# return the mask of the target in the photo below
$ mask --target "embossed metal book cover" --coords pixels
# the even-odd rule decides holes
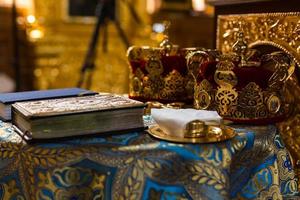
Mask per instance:
[[[79,88],[64,88],[62,89],[41,90],[33,91],[20,92],[8,93],[4,93],[0,94],[0,119],[6,121],[10,121],[11,119],[11,105],[16,102],[33,101],[49,99],[63,98],[67,98],[72,97],[81,96],[96,95],[97,93],[95,92]]]
[[[90,112],[103,111],[119,109],[144,107],[146,105],[143,103],[138,101],[132,100],[126,97],[112,94],[102,94],[98,95],[69,98],[54,99],[37,101],[25,102],[20,102],[13,105],[14,108],[27,118],[43,117],[63,115],[70,114]]]

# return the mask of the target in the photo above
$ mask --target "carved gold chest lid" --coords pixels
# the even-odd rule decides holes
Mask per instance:
[[[230,51],[232,46],[236,40],[237,36],[237,31],[239,27],[239,23],[242,22],[243,24],[243,31],[248,44],[250,48],[259,48],[263,46],[266,51],[270,52],[275,49],[279,49],[290,55],[295,59],[296,63],[300,66],[300,12],[288,12],[286,13],[267,13],[253,14],[231,15],[219,15],[217,21],[218,21],[217,32],[217,48],[225,53]],[[269,49],[265,48],[269,45]]]

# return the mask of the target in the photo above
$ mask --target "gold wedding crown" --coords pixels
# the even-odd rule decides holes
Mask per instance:
[[[145,102],[150,101],[158,101],[162,103],[182,102],[189,103],[193,102],[193,82],[188,72],[186,64],[186,55],[191,52],[196,50],[200,50],[200,48],[180,48],[176,45],[174,45],[169,41],[168,32],[169,23],[165,23],[164,38],[159,47],[139,46],[133,46],[128,49],[127,54],[128,62],[129,60],[130,70],[129,97],[138,100]]]
[[[275,122],[284,119],[290,110],[291,99],[287,99],[285,83],[293,73],[295,69],[295,63],[286,53],[279,51],[268,54],[262,55],[257,51],[253,49],[248,49],[247,44],[243,36],[243,32],[239,31],[237,35],[237,41],[233,46],[233,52],[229,54],[220,54],[216,57],[212,57],[210,53],[201,51],[191,52],[187,57],[187,64],[190,72],[193,76],[195,84],[194,89],[194,107],[198,109],[209,109],[216,110],[224,118],[235,122],[248,123],[266,123]]]

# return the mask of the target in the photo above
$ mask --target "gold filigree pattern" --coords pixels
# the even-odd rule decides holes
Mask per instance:
[[[261,200],[269,199],[276,200],[281,200],[283,199],[281,195],[280,196],[280,191],[278,186],[274,185],[270,187],[268,191],[263,191],[258,199]]]
[[[38,176],[38,188],[35,195],[36,199],[43,199],[48,197],[44,193],[45,190],[51,191],[54,195],[54,199],[69,199],[76,198],[84,200],[85,199],[90,199],[94,198],[93,194],[93,190],[98,190],[97,196],[100,200],[104,198],[104,194],[106,174],[96,174],[90,169],[85,169],[78,167],[65,167],[61,168],[57,168],[52,171],[48,171],[44,173],[39,171]],[[54,180],[59,181],[55,183]],[[82,186],[85,185],[85,187]],[[80,186],[80,188],[77,187]]]
[[[207,79],[203,79],[205,80],[202,80],[199,86],[199,88],[200,90],[211,91],[213,88],[209,81]]]
[[[215,50],[207,50],[203,51],[193,51],[186,55],[187,62],[187,66],[189,74],[192,76],[194,85],[194,108],[199,109],[214,109],[214,102],[215,90],[212,86],[210,82],[206,79],[205,78],[199,82],[199,75],[203,72],[201,68],[202,65],[211,62],[215,61],[219,56],[220,52]]]
[[[237,91],[232,87],[229,86],[225,87],[222,86],[218,89],[216,94],[217,110],[224,116],[236,119],[248,119],[246,118],[255,119],[261,119],[274,116],[280,112],[278,111],[284,112],[280,109],[281,105],[281,101],[275,93],[271,93],[268,91],[263,91],[255,82],[250,82],[243,90]]]
[[[185,62],[185,58],[190,52],[198,50],[195,48],[188,48],[180,49],[174,44],[170,50],[164,48],[166,47],[150,47],[142,46],[144,47],[133,46],[128,49],[127,56],[131,69],[129,95],[132,98],[144,101],[148,101],[155,100],[167,102],[182,101],[188,102],[192,100],[193,96],[193,86],[191,86],[194,82],[190,80],[192,74],[187,74],[187,68]]]
[[[29,146],[22,142],[23,143],[0,143],[0,150],[1,148],[0,155],[1,157],[6,159],[13,158],[18,162],[22,160],[25,162],[21,163],[26,171],[24,175],[26,177],[28,177],[28,182],[33,185],[35,181],[34,170],[35,166],[48,167],[52,167],[64,163],[68,159],[75,158],[84,154],[85,150],[81,149],[70,151],[63,149],[43,148],[39,147]],[[32,187],[29,191],[30,194],[36,194]]]
[[[159,55],[155,55],[153,52],[153,57],[152,55],[146,64],[145,68],[148,73],[148,76],[145,76],[143,84],[150,90],[149,92],[151,96],[155,96],[157,99],[157,96],[160,90],[164,87],[164,83],[161,75],[163,72],[164,71],[163,66],[160,60]]]
[[[224,61],[220,61],[217,65],[217,69],[214,75],[214,79],[215,81],[219,86],[216,93],[215,100],[216,98],[217,108],[218,112],[223,116],[230,116],[230,110],[231,108],[236,106],[237,104],[238,93],[234,87],[237,83],[237,78],[234,72],[232,71],[235,65],[231,62],[226,60]]]
[[[274,126],[236,126],[238,136],[226,142],[203,145],[187,145],[169,142],[162,142],[142,133],[132,133],[123,135],[112,135],[105,137],[93,137],[60,141],[54,143],[34,144],[25,144],[5,136],[16,132],[2,133],[10,131],[2,121],[0,127],[1,132],[0,149],[7,157],[1,157],[2,170],[0,184],[0,199],[127,199],[140,199],[150,196],[154,198],[159,197],[163,199],[238,199],[240,193],[244,198],[252,194],[252,199],[257,198],[261,192],[270,190],[272,184],[280,190],[278,194],[285,199],[296,194],[294,190],[297,184],[294,178],[290,160],[286,150]],[[13,157],[8,157],[11,151],[15,151]],[[243,187],[249,185],[248,189]]]
[[[8,181],[8,182],[4,184],[0,184],[0,190],[5,191],[3,195],[4,196],[0,196],[2,199],[12,199],[10,198],[15,197],[15,199],[20,200],[25,200],[25,198],[22,194],[22,193],[19,189],[16,184],[16,180],[12,180]]]
[[[218,105],[216,109],[218,110],[218,114],[219,113],[223,116],[230,116],[231,111],[230,113],[231,108],[235,107],[237,103],[237,99],[238,95],[237,91],[232,87],[221,87],[217,90],[216,95],[216,97],[215,98]]]
[[[261,89],[256,83],[252,82],[250,82],[240,93],[239,95],[238,104],[240,108],[240,109],[244,114],[244,116],[247,116],[252,118],[265,117],[266,117],[267,113],[265,111],[263,116],[257,111],[262,107],[264,107],[263,100],[263,94]]]
[[[277,47],[282,50],[284,50],[287,54],[292,55],[295,59],[298,65],[300,65],[300,39],[299,35],[300,29],[300,12],[293,13],[265,13],[259,14],[225,15],[220,15],[218,18],[217,41],[217,48],[223,52],[230,52],[234,44],[237,40],[237,35],[241,21],[246,41],[250,47],[267,44]]]
[[[234,66],[232,62],[227,62],[229,61],[223,62],[222,61],[218,63],[216,73],[215,71],[214,78],[215,82],[220,86],[227,86],[232,87],[236,86],[238,81],[236,76],[234,72],[232,71]]]
[[[194,108],[199,109],[208,109],[214,102],[214,97],[213,99],[214,93],[216,91],[214,91],[212,86],[207,79],[205,79],[201,81],[199,85],[195,81],[194,92]]]
[[[175,99],[173,100],[180,98],[180,96],[185,94],[185,87],[186,79],[183,77],[181,75],[178,71],[174,70],[173,70],[165,77],[164,82],[164,88],[162,88],[161,93],[161,98],[166,98]]]
[[[275,70],[271,77],[270,77],[268,81],[268,85],[273,91],[280,90],[280,89],[283,85],[283,82],[287,81],[292,75],[294,73],[295,69],[295,63],[292,61],[293,62],[289,62],[289,60],[293,60],[287,55],[283,52],[274,52],[266,56],[266,60],[273,60],[271,61],[275,62]]]

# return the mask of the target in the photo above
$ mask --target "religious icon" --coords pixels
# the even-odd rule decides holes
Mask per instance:
[[[267,104],[269,112],[274,114],[278,112],[280,109],[281,105],[279,97],[275,96],[276,95],[272,95],[268,98],[267,103]]]
[[[209,106],[211,102],[211,98],[209,94],[205,91],[203,90],[199,92],[198,100],[200,108],[201,109],[207,109]]]

